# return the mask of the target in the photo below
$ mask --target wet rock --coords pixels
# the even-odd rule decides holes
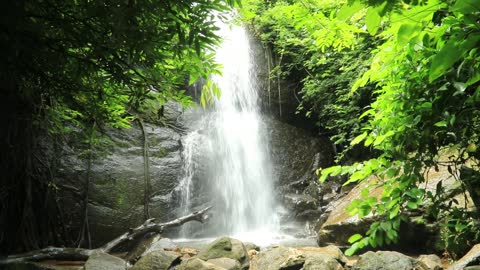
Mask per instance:
[[[299,189],[296,191],[303,191],[310,183],[310,179],[306,179],[314,176],[314,171],[320,167],[332,166],[334,157],[333,148],[332,144],[327,138],[319,137],[305,130],[286,124],[274,119],[266,118],[265,122],[270,133],[268,135],[272,158],[274,166],[273,170],[276,174],[278,181],[278,186],[282,186]],[[290,185],[295,182],[297,184]],[[296,193],[294,189],[292,193]]]
[[[140,225],[143,221],[144,171],[143,144],[142,132],[137,122],[133,121],[130,129],[105,129],[106,136],[109,140],[108,146],[94,154],[97,158],[92,161],[90,177],[88,213],[91,235],[95,245],[101,244],[114,238],[131,228]],[[150,214],[160,220],[169,220],[174,218],[174,205],[171,195],[177,184],[178,178],[182,171],[182,164],[179,139],[180,135],[173,129],[145,122],[144,125],[149,144],[151,188]],[[81,209],[86,175],[86,162],[80,158],[80,154],[75,147],[65,145],[56,180],[60,185],[60,204],[66,209]],[[73,230],[78,229],[82,218],[81,211],[64,211],[66,214],[65,218]]]
[[[447,270],[459,270],[463,269],[467,267],[474,266],[480,267],[480,244],[477,244],[465,255],[459,260],[450,266]]]
[[[157,250],[159,251],[154,251],[147,254],[140,259],[130,270],[168,270],[172,266],[180,263],[180,255],[170,251],[165,251]]]
[[[225,270],[225,269],[216,265],[202,260],[198,258],[194,258],[183,261],[177,268],[179,270]]]
[[[422,255],[417,258],[417,260],[421,262],[430,270],[439,270],[443,269],[441,260],[437,255],[431,254],[429,255]]]
[[[233,259],[229,258],[218,258],[214,259],[211,259],[206,262],[211,263],[220,267],[227,270],[241,270],[241,266],[239,262]]]
[[[317,201],[316,199],[306,194],[286,194],[284,197],[284,201],[286,205],[287,208],[297,213],[302,213],[306,211],[312,210],[316,210],[318,208]]]
[[[403,270],[422,269],[426,270],[428,269],[416,260],[410,257],[397,252],[391,251],[381,251],[373,252],[369,251],[361,255],[358,261],[352,268],[352,270],[370,270],[374,269],[381,270]]]
[[[211,259],[222,258],[228,258],[233,259],[239,262],[241,266],[241,269],[248,269],[249,264],[249,260],[247,251],[245,247],[241,241],[232,238],[226,237],[221,237],[216,240],[210,244],[204,249],[199,252],[198,257],[199,258],[206,261]]]
[[[326,138],[320,137],[307,131],[279,121],[271,118],[266,118],[265,121],[269,131],[268,138],[269,138],[270,156],[272,157],[274,178],[279,180],[275,185],[277,196],[282,205],[287,209],[281,216],[282,224],[298,221],[307,222],[311,224],[318,222],[319,214],[319,207],[325,204],[324,196],[332,192],[332,188],[318,183],[318,177],[314,172],[321,167],[327,167],[333,164],[334,154],[334,149],[330,141]]]
[[[89,258],[86,262],[84,266],[85,270],[125,270],[127,266],[126,262],[123,260],[119,258],[106,253],[100,252],[94,252]]]
[[[327,207],[328,217],[318,231],[317,237],[317,241],[319,245],[333,244],[339,246],[349,246],[348,239],[351,235],[358,233],[363,234],[368,230],[370,226],[377,218],[371,215],[361,218],[356,215],[352,216],[345,210],[353,200],[362,199],[362,190],[367,188],[369,196],[377,198],[381,198],[383,189],[375,185],[376,179],[373,177],[362,182],[349,191],[347,195],[338,200],[331,202]],[[401,224],[399,235],[401,240],[398,245],[390,245],[387,249],[402,251],[413,251],[421,253],[438,253],[443,250],[440,238],[438,225],[434,223],[429,224],[423,219],[417,218],[412,215],[409,221]],[[436,175],[432,172],[428,181],[427,189],[435,188],[436,184],[440,181],[445,181],[445,185],[454,180],[442,173]],[[446,168],[444,173],[447,173]]]

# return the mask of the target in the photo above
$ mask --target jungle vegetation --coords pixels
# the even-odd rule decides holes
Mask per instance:
[[[208,79],[208,75],[219,72],[219,66],[213,62],[213,48],[220,40],[215,33],[214,12],[220,13],[230,9],[239,1],[233,0],[188,0],[184,1],[116,0],[91,1],[87,0],[21,0],[17,1],[3,1],[0,5],[0,85],[1,89],[0,104],[2,118],[0,135],[2,179],[0,197],[0,253],[33,249],[50,245],[89,245],[87,209],[89,170],[94,151],[106,143],[102,136],[107,127],[126,128],[137,118],[140,105],[147,101],[155,101],[160,106],[168,100],[174,100],[185,106],[192,105],[192,99],[184,93],[187,85],[200,78]],[[58,153],[54,153],[48,161],[38,156],[42,149],[41,138],[54,142],[54,149],[60,148],[67,139],[76,141],[85,160],[86,182],[78,185],[85,185],[84,224],[78,239],[64,227],[56,196],[58,185],[54,180],[55,167],[58,162]]]
[[[410,1],[360,0],[339,1],[327,0],[249,0],[243,2],[242,16],[265,45],[271,48],[283,61],[271,72],[285,79],[301,81],[302,85],[299,112],[315,120],[319,129],[333,134],[332,138],[340,150],[337,159],[338,165],[317,170],[322,182],[333,176],[343,175],[348,177],[344,185],[365,181],[369,183],[362,193],[363,199],[353,201],[347,211],[362,217],[372,214],[380,218],[363,234],[355,234],[348,240],[353,244],[346,254],[351,254],[366,246],[376,247],[397,242],[400,226],[412,211],[422,212],[424,219],[441,223],[443,247],[449,256],[454,257],[465,252],[480,239],[479,212],[468,212],[454,200],[449,200],[441,181],[434,190],[425,190],[428,171],[444,168],[469,191],[476,206],[480,205],[478,189],[480,182],[480,151],[478,147],[480,128],[480,2],[475,0],[414,0]],[[383,190],[381,199],[369,195],[369,190],[380,186]],[[353,154],[360,149],[370,154],[361,156]]]

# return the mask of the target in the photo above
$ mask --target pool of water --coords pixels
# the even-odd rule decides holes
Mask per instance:
[[[308,246],[315,247],[319,245],[317,245],[315,237],[299,238],[290,235],[280,234],[274,234],[267,232],[251,232],[234,235],[228,236],[237,239],[245,243],[246,242],[254,243],[262,249],[272,246],[284,246],[291,247]],[[173,242],[180,247],[187,247],[199,249],[209,244],[219,237],[222,237],[220,236],[216,237],[202,238],[195,239],[187,238],[182,238],[172,239]]]

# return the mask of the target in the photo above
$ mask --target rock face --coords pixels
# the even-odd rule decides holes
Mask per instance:
[[[263,111],[267,114],[272,116],[285,122],[299,126],[308,126],[313,127],[315,123],[309,123],[310,120],[303,115],[305,114],[296,114],[297,108],[300,103],[299,93],[301,84],[295,81],[291,81],[276,77],[271,78],[271,72],[279,62],[279,58],[272,53],[271,49],[262,45],[261,41],[250,35],[250,44],[255,62],[257,81],[259,88],[259,95]]]
[[[92,162],[90,177],[88,210],[91,235],[96,245],[104,243],[125,232],[129,228],[139,226],[143,221],[144,178],[143,137],[138,122],[134,121],[131,129],[106,129],[106,135],[109,140],[108,145],[103,151],[93,154],[97,157]],[[150,166],[151,192],[149,201],[150,213],[159,220],[169,220],[173,218],[172,194],[182,170],[180,135],[177,131],[171,128],[145,122],[144,126],[148,141]],[[65,219],[70,222],[69,226],[74,230],[81,224],[83,201],[83,194],[85,190],[86,172],[87,165],[85,161],[79,158],[81,154],[74,147],[64,149],[59,171],[56,176],[60,191],[60,205],[64,207]],[[167,121],[174,121],[181,111],[175,104],[170,104],[165,109],[165,114],[171,118]],[[80,209],[72,212],[71,209]]]
[[[287,223],[292,221],[317,223],[323,212],[322,207],[327,203],[327,198],[335,196],[338,192],[340,185],[335,183],[330,183],[326,185],[318,183],[318,178],[315,174],[316,170],[321,167],[327,167],[333,164],[334,154],[334,148],[330,141],[326,138],[317,136],[307,131],[271,118],[266,118],[265,121],[269,131],[268,137],[272,160],[274,166],[273,170],[275,177],[278,181],[276,185],[278,199],[287,210],[281,223]]]

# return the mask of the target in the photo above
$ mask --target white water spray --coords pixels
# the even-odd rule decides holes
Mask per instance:
[[[217,235],[227,234],[245,240],[260,242],[268,241],[277,230],[278,224],[274,208],[273,181],[272,167],[267,152],[266,129],[261,119],[255,77],[255,67],[246,30],[240,26],[232,26],[221,23],[219,33],[225,40],[216,52],[216,59],[223,67],[221,76],[213,76],[212,81],[221,89],[221,98],[216,100],[212,111],[204,113],[202,122],[207,124],[206,135],[202,137],[192,133],[188,135],[184,141],[184,160],[188,162],[183,181],[183,205],[189,205],[191,194],[193,171],[191,156],[194,148],[206,152],[201,155],[208,163],[206,177],[201,184],[207,186],[206,190],[214,206],[213,228],[209,228],[210,232]],[[196,138],[205,141],[201,142],[192,140]],[[194,144],[203,146],[191,148]]]

